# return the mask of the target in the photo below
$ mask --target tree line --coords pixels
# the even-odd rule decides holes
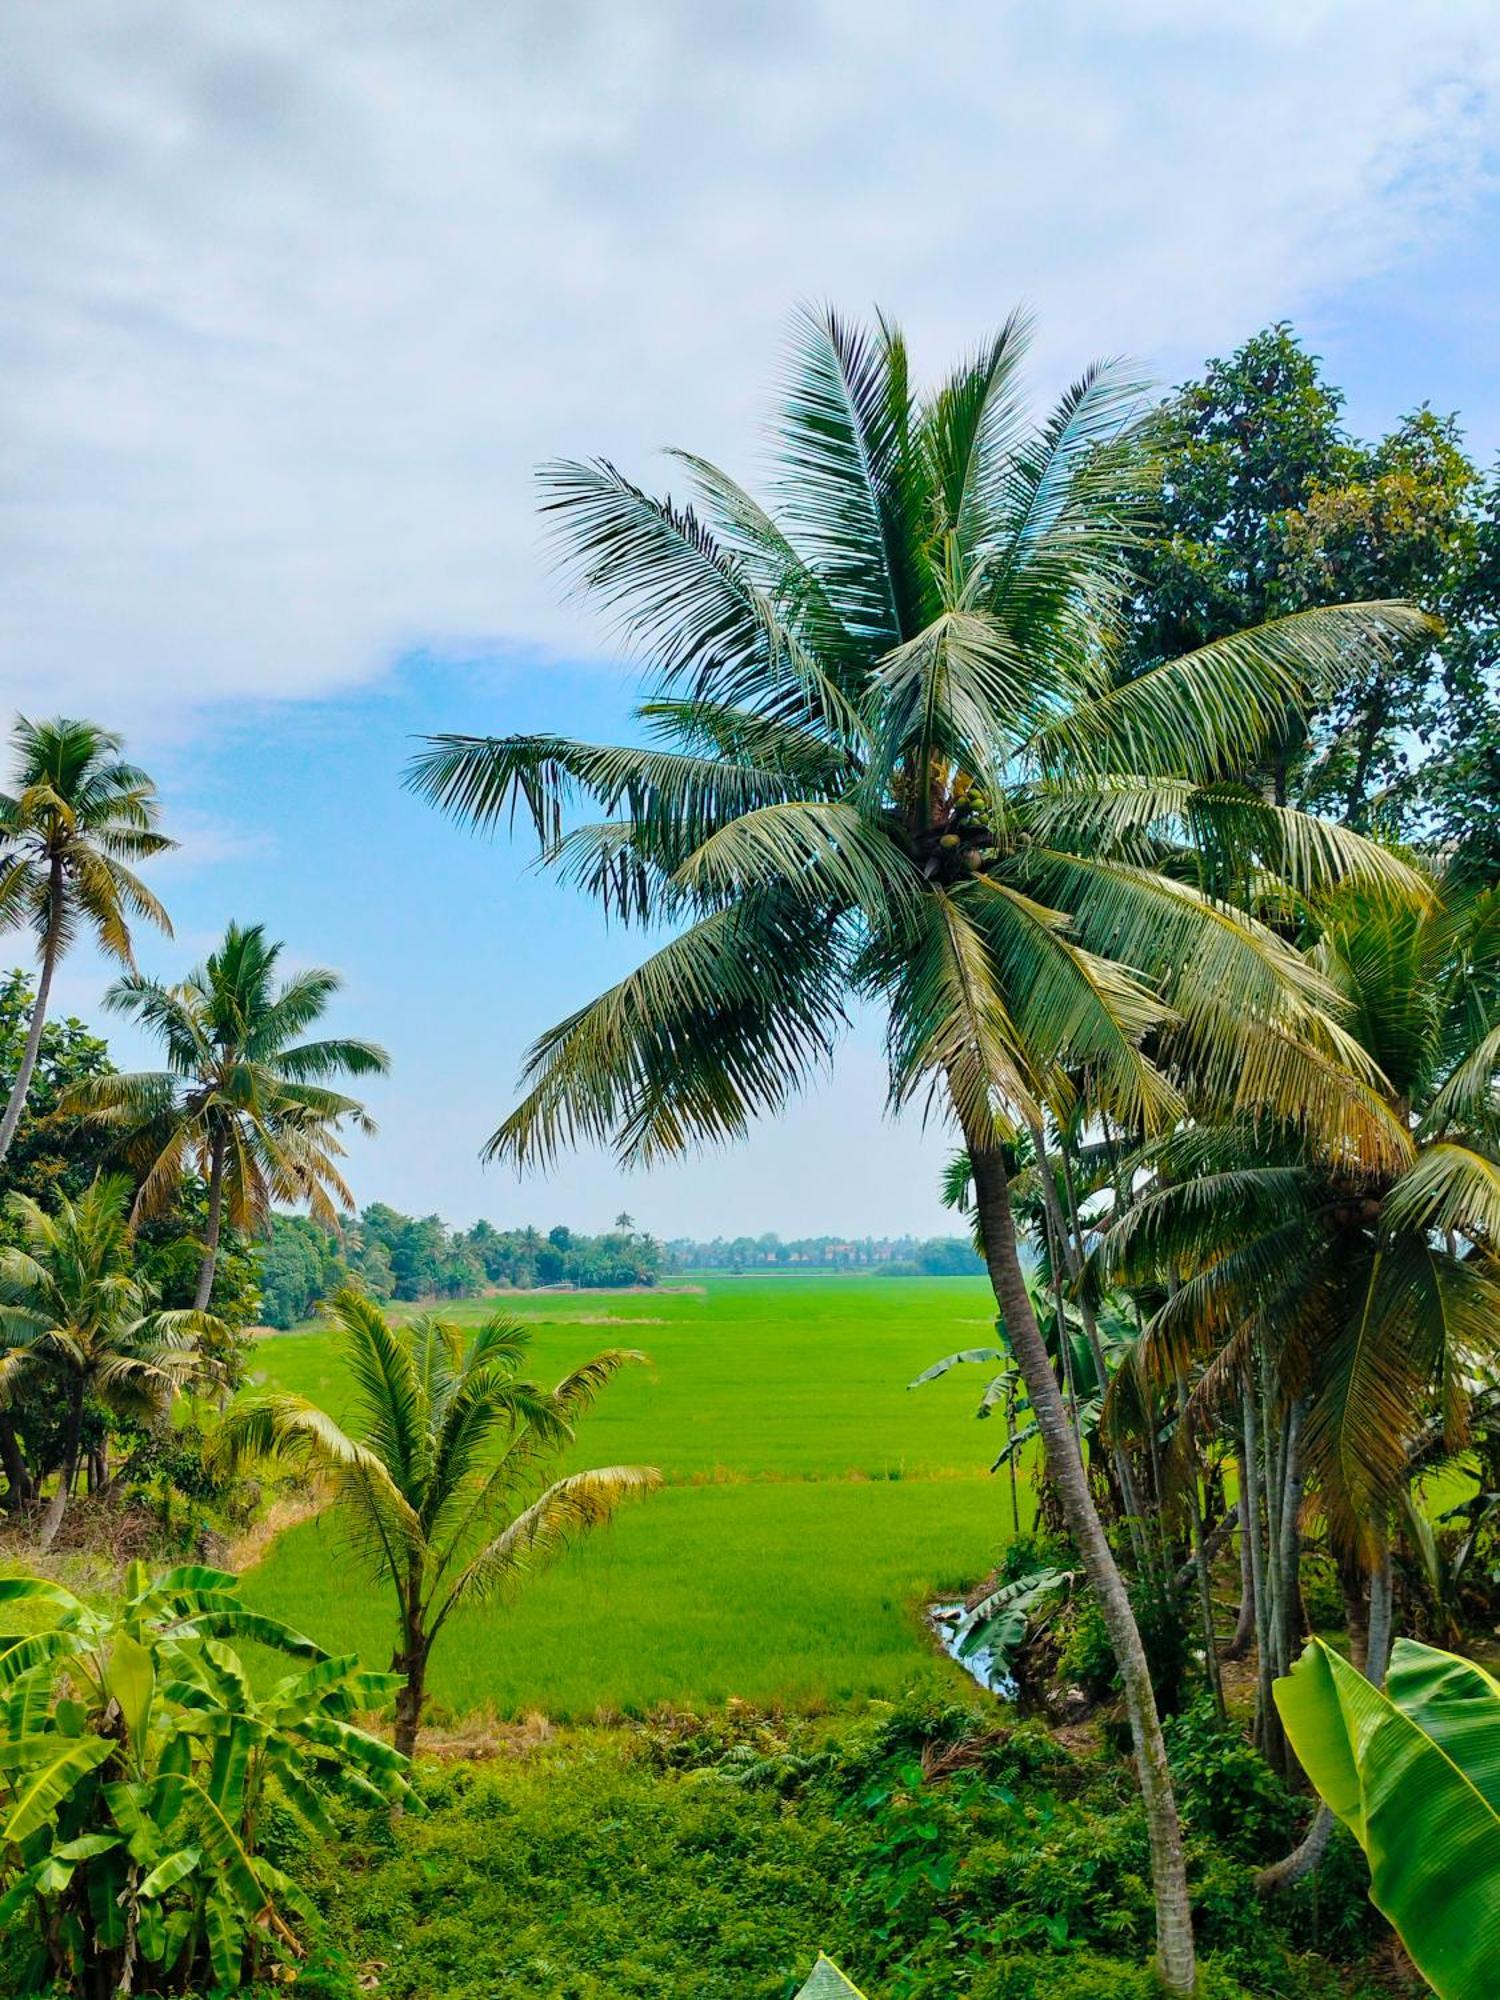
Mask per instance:
[[[759,1235],[707,1240],[672,1238],[665,1245],[666,1268],[673,1271],[832,1270],[869,1270],[896,1276],[952,1276],[981,1275],[982,1265],[968,1240],[962,1237],[920,1238],[912,1236],[847,1238],[828,1235],[789,1239],[770,1232]]]
[[[376,1202],[332,1232],[304,1216],[276,1213],[258,1255],[262,1321],[284,1329],[305,1320],[319,1303],[351,1282],[377,1300],[457,1300],[500,1290],[569,1285],[587,1289],[655,1285],[663,1267],[662,1248],[623,1214],[612,1230],[592,1236],[558,1224],[544,1234],[533,1226],[503,1231],[483,1218],[467,1230],[450,1228],[436,1215],[413,1217]]]

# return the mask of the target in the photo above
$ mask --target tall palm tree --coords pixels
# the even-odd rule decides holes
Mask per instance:
[[[188,1162],[206,1182],[208,1207],[194,1307],[205,1311],[210,1300],[223,1220],[245,1229],[265,1228],[273,1201],[306,1202],[314,1215],[332,1225],[337,1204],[352,1212],[354,1202],[336,1164],[343,1151],[338,1135],[345,1120],[365,1133],[375,1129],[360,1101],[329,1088],[327,1078],[386,1074],[389,1057],[374,1043],[346,1038],[298,1040],[322,1015],[341,981],[331,970],[311,969],[277,981],[281,945],[267,940],[263,926],[230,924],[220,947],[178,986],[134,974],[117,981],[106,993],[105,1006],[134,1020],[163,1043],[167,1070],[93,1078],[70,1093],[66,1103],[120,1129],[141,1175],[137,1215],[152,1216],[170,1204]]]
[[[577,1472],[543,1486],[545,1470],[572,1440],[574,1423],[621,1366],[643,1357],[620,1350],[602,1352],[548,1390],[520,1376],[533,1336],[523,1324],[496,1314],[470,1339],[460,1327],[433,1314],[394,1328],[371,1299],[345,1288],[328,1306],[355,1389],[353,1422],[346,1428],[302,1396],[260,1392],[243,1397],[227,1411],[211,1448],[216,1462],[228,1467],[266,1458],[306,1465],[333,1478],[336,1499],[360,1548],[396,1598],[398,1635],[391,1668],[405,1677],[396,1705],[395,1744],[406,1756],[415,1750],[432,1647],[452,1616],[513,1589],[583,1534],[609,1520],[622,1502],[660,1483],[655,1469],[623,1466]]]
[[[1270,1363],[1284,1408],[1298,1404],[1296,1452],[1339,1544],[1372,1571],[1385,1560],[1391,1515],[1434,1413],[1454,1450],[1467,1443],[1468,1390],[1500,1345],[1500,890],[1464,890],[1420,909],[1345,890],[1322,916],[1310,957],[1344,999],[1346,1024],[1379,1070],[1403,1147],[1385,1162],[1331,1154],[1287,1128],[1207,1123],[1166,1137],[1141,1158],[1154,1177],[1101,1242],[1100,1263],[1119,1276],[1173,1275],[1179,1281],[1147,1331],[1144,1359],[1159,1377],[1208,1362],[1194,1401],[1203,1414],[1237,1395],[1248,1364]],[[1291,1632],[1277,1646],[1277,1671],[1289,1671]]]
[[[99,948],[129,966],[133,963],[129,916],[143,917],[170,935],[171,925],[159,901],[126,865],[161,853],[175,844],[156,830],[158,802],[149,776],[121,760],[122,738],[90,722],[60,718],[35,724],[22,716],[13,729],[14,789],[0,794],[0,928],[24,924],[36,934],[40,970],[28,1033],[0,1126],[0,1161],[8,1153],[24,1108],[38,1057],[56,963],[83,928],[90,930]]]
[[[1369,1576],[1369,1614],[1362,1647],[1366,1673],[1379,1683],[1391,1637],[1390,1536],[1420,1454],[1430,1455],[1434,1428],[1451,1452],[1468,1445],[1471,1399],[1492,1373],[1500,1341],[1500,892],[1456,885],[1447,900],[1406,907],[1345,890],[1322,915],[1311,956],[1345,999],[1347,1025],[1377,1066],[1405,1146],[1384,1164],[1328,1153],[1287,1129],[1211,1123],[1172,1135],[1140,1156],[1150,1180],[1102,1239],[1099,1264],[1119,1276],[1170,1278],[1172,1291],[1142,1340],[1139,1361],[1148,1379],[1177,1382],[1202,1367],[1187,1413],[1200,1423],[1239,1403],[1247,1480],[1241,1497],[1259,1653],[1259,1721],[1273,1762],[1281,1752],[1271,1697],[1272,1677],[1289,1672],[1295,1647],[1300,1516],[1304,1483],[1312,1488],[1343,1561]],[[1292,1884],[1316,1864],[1333,1824],[1325,1806],[1298,1848],[1262,1878],[1266,1889]]]
[[[133,1272],[129,1212],[132,1184],[125,1176],[102,1176],[75,1202],[63,1197],[51,1216],[29,1197],[13,1196],[7,1206],[23,1233],[23,1247],[0,1249],[0,1397],[8,1399],[14,1388],[41,1377],[55,1386],[64,1416],[58,1482],[40,1526],[40,1546],[49,1549],[58,1534],[79,1467],[84,1411],[90,1400],[117,1414],[141,1417],[163,1408],[196,1367],[195,1339],[213,1325],[202,1312],[158,1310],[151,1286]]]
[[[743,1134],[754,1114],[782,1107],[832,1056],[851,996],[885,1008],[893,1103],[924,1097],[954,1119],[969,1155],[987,1266],[1045,1443],[1053,1481],[1108,1623],[1121,1669],[1150,1829],[1161,1971],[1171,1991],[1191,1991],[1195,1960],[1178,1822],[1144,1651],[1028,1297],[1011,1214],[1003,1146],[1083,1094],[1131,1130],[1172,1120],[1181,1102],[1155,1054],[1190,1064],[1201,1088],[1338,1122],[1357,1151],[1388,1147],[1383,1118],[1344,1068],[1331,988],[1267,927],[1149,861],[1162,826],[1301,880],[1395,869],[1371,848],[1227,786],[1288,713],[1416,622],[1400,606],[1351,606],[1284,619],[1118,681],[1122,618],[1145,481],[1132,384],[1110,369],[1091,369],[1039,429],[1029,421],[1017,377],[1026,331],[1017,318],[929,394],[914,391],[900,332],[807,312],[799,322],[779,434],[780,473],[771,512],[704,460],[679,453],[695,505],[655,499],[604,463],[553,467],[547,503],[578,580],[607,604],[657,672],[640,717],[648,744],[605,748],[551,736],[435,739],[413,772],[424,795],[481,827],[522,804],[551,863],[623,920],[683,926],[635,972],[540,1038],[528,1057],[526,1095],[490,1141],[490,1153],[541,1161],[574,1139],[613,1142],[628,1163]],[[1072,829],[1105,796],[1109,824]],[[586,800],[603,818],[570,823]]]

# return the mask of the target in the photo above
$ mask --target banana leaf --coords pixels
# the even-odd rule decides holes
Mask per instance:
[[[1477,1664],[1402,1638],[1393,1649],[1384,1693],[1318,1639],[1310,1644],[1290,1676],[1275,1683],[1276,1701],[1292,1745],[1318,1792],[1358,1840],[1370,1863],[1372,1899],[1398,1933],[1414,1963],[1443,2000],[1493,2000],[1500,1961],[1500,1684]]]

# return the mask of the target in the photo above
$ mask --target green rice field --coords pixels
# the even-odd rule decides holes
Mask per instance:
[[[450,1627],[433,1660],[433,1714],[544,1712],[560,1719],[739,1698],[807,1707],[900,1690],[934,1653],[919,1622],[923,1600],[977,1581],[1012,1532],[1009,1482],[986,1472],[1004,1437],[998,1423],[974,1420],[985,1371],[965,1368],[914,1393],[905,1385],[939,1355],[992,1338],[992,1302],[983,1281],[879,1278],[710,1277],[683,1291],[517,1295],[503,1304],[536,1327],[535,1373],[550,1380],[601,1346],[635,1347],[650,1359],[619,1377],[584,1424],[571,1464],[647,1463],[659,1467],[668,1484],[506,1605],[491,1606]],[[334,1516],[326,1514],[285,1531],[246,1579],[245,1597],[334,1647],[383,1665],[390,1649],[390,1606],[345,1550]],[[266,1337],[255,1358],[258,1378],[310,1395],[338,1413],[347,1394],[330,1336],[309,1330]],[[451,1307],[458,1320],[477,1323],[496,1302]]]

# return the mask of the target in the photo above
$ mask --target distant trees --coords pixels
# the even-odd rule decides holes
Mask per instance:
[[[383,1203],[373,1203],[333,1233],[306,1217],[276,1214],[260,1255],[263,1318],[267,1324],[286,1328],[298,1324],[342,1284],[351,1280],[377,1301],[476,1298],[488,1290],[567,1284],[588,1288],[622,1288],[657,1283],[662,1267],[661,1247],[645,1232],[614,1230],[594,1238],[558,1225],[545,1237],[532,1227],[503,1231],[484,1219],[466,1231],[447,1228],[439,1216],[410,1217]]]
[[[875,1270],[898,1275],[983,1276],[983,1264],[969,1239],[959,1237],[920,1239],[915,1237],[849,1238],[830,1236],[785,1239],[773,1232],[754,1237],[668,1240],[665,1249],[667,1268],[674,1270]]]
[[[405,1678],[396,1698],[395,1747],[410,1756],[416,1745],[432,1648],[452,1616],[514,1589],[582,1535],[608,1521],[623,1502],[660,1483],[655,1469],[627,1465],[577,1472],[549,1482],[547,1474],[573,1439],[574,1425],[620,1368],[643,1357],[621,1350],[606,1351],[581,1364],[549,1391],[523,1376],[533,1335],[519,1323],[496,1314],[475,1335],[433,1314],[394,1328],[370,1299],[346,1289],[331,1302],[330,1314],[355,1391],[353,1415],[343,1426],[306,1398],[276,1393],[250,1393],[226,1412],[211,1452],[223,1470],[272,1458],[329,1474],[355,1546],[396,1599],[398,1635],[391,1669]]]

